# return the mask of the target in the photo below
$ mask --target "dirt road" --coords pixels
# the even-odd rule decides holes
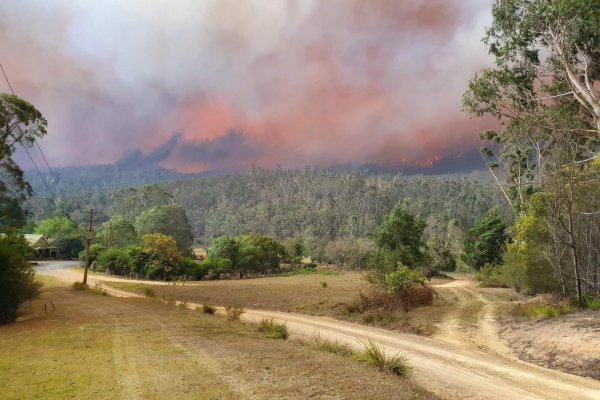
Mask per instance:
[[[319,317],[290,313],[256,310],[247,310],[242,319],[255,323],[268,316],[287,323],[290,332],[297,335],[312,336],[317,332],[323,337],[347,342],[355,347],[359,346],[358,340],[371,339],[380,344],[390,353],[402,353],[408,356],[412,365],[416,368],[415,379],[419,384],[448,399],[600,399],[600,382],[540,367],[508,357],[501,357],[502,351],[489,352],[472,349],[460,342],[456,334],[451,334],[456,341],[452,343],[440,339],[401,334],[324,317]],[[70,282],[81,278],[81,273],[66,269],[70,264],[52,264],[39,266],[38,273],[51,275]],[[484,306],[484,319],[488,325],[479,336],[489,345],[498,341],[494,338],[495,329],[489,307]],[[138,295],[105,287],[114,296],[139,297]],[[89,282],[92,286],[98,278],[89,275]],[[109,281],[102,275],[102,281]],[[450,317],[449,326],[453,323]]]

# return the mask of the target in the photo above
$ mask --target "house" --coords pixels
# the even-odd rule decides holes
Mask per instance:
[[[56,258],[58,248],[52,244],[52,239],[48,238],[41,234],[26,234],[22,236],[25,238],[29,245],[34,251],[35,258]]]

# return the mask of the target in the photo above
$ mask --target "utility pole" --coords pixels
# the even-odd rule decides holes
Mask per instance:
[[[88,230],[86,233],[85,237],[86,241],[85,264],[83,283],[85,285],[87,285],[87,280],[89,261],[89,252],[91,240],[95,237],[92,231],[93,221],[93,209],[90,209],[89,214],[90,214],[89,219]]]

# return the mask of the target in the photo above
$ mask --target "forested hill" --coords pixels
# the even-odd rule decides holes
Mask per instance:
[[[327,241],[342,237],[368,237],[396,203],[405,198],[413,200],[415,211],[423,218],[435,213],[441,213],[451,219],[457,219],[465,227],[471,226],[474,220],[494,206],[504,206],[500,193],[493,183],[471,177],[437,176],[374,175],[352,172],[337,172],[326,170],[271,170],[251,169],[243,174],[207,177],[158,184],[140,189],[123,189],[113,192],[92,190],[69,196],[62,206],[69,212],[93,207],[109,214],[121,214],[133,219],[141,212],[154,206],[174,202],[184,206],[192,226],[196,241],[206,242],[220,235],[235,235],[250,232],[265,234],[279,239],[296,236],[311,236]],[[37,196],[27,202],[34,219],[38,221],[55,211],[56,207],[50,199]]]
[[[32,186],[35,195],[39,197],[49,196],[49,191],[44,181],[45,180],[56,194],[58,192],[58,188],[54,181],[55,177],[63,192],[67,195],[86,192],[111,191],[121,188],[141,186],[154,183],[187,179],[202,176],[201,174],[184,174],[177,171],[156,166],[145,168],[124,168],[116,164],[104,164],[102,165],[91,165],[76,167],[53,168],[53,175],[46,171],[42,171],[43,180],[35,169],[26,171],[25,178]]]
[[[376,176],[358,173],[343,173],[319,170],[290,171],[286,170],[252,170],[245,174],[213,177],[186,181],[160,184],[161,188],[173,195],[175,201],[186,209],[197,240],[205,241],[224,234],[232,235],[253,232],[280,238],[299,236],[313,236],[328,241],[340,237],[366,237],[371,235],[374,229],[397,202],[409,197],[414,203],[417,212],[423,219],[434,213],[444,213],[447,217],[457,219],[465,226],[471,226],[474,220],[494,206],[504,206],[498,188],[491,183],[466,178],[449,180],[442,177],[408,176]]]

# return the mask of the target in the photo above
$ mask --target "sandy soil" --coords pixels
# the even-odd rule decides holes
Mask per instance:
[[[537,320],[529,318],[518,318],[507,322],[501,331],[501,337],[513,347],[521,359],[549,368],[557,369],[579,375],[596,379],[600,379],[600,311],[587,311],[541,320]]]
[[[243,316],[244,320],[256,322],[266,317],[286,322],[290,331],[295,335],[312,336],[317,332],[323,337],[347,342],[351,345],[358,346],[358,341],[370,338],[383,346],[390,353],[402,353],[407,355],[411,363],[416,369],[415,378],[418,384],[431,390],[439,396],[450,399],[600,399],[600,382],[548,369],[518,360],[511,356],[506,357],[502,355],[506,349],[500,348],[496,333],[497,329],[490,307],[486,307],[486,300],[473,292],[472,295],[485,304],[481,309],[484,328],[476,330],[475,343],[479,340],[483,347],[493,349],[493,352],[474,349],[471,343],[462,341],[452,330],[452,325],[459,326],[452,318],[447,319],[440,338],[429,338],[397,333],[328,318],[273,311],[247,310]],[[55,267],[50,274],[72,282],[77,272],[61,270]],[[459,282],[446,284],[456,288],[464,288],[466,292],[473,291],[469,287],[472,283]],[[89,282],[93,285],[95,277],[91,277]],[[129,295],[113,291],[115,295]],[[457,291],[457,296],[467,295]]]

